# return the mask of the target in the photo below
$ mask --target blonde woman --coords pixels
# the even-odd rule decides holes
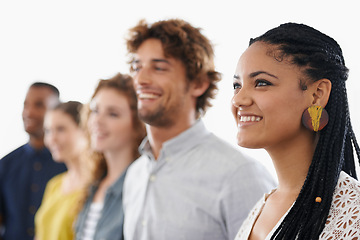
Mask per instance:
[[[87,167],[81,161],[81,156],[86,148],[86,139],[85,134],[80,125],[80,112],[82,104],[78,102],[70,101],[71,102],[62,103],[46,113],[44,122],[45,138],[45,144],[49,149],[55,161],[64,163],[68,170],[64,173],[58,175],[52,178],[47,184],[41,205],[35,216],[35,234],[36,240],[69,240],[74,239],[73,225],[77,214],[77,209],[81,193],[85,188],[87,180]]]

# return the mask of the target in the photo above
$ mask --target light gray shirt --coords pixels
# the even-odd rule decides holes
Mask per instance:
[[[125,217],[124,226],[124,235],[126,240],[233,240],[243,221],[261,196],[275,187],[275,182],[263,165],[237,151],[234,147],[207,131],[202,121],[200,119],[190,128],[174,138],[164,143],[157,160],[154,159],[149,142],[146,138],[140,147],[142,156],[133,163],[128,170],[124,183],[123,196],[123,205]]]

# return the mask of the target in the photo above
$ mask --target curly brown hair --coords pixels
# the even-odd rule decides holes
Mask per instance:
[[[134,53],[136,53],[141,44],[146,40],[151,38],[160,40],[161,41],[165,57],[170,57],[181,60],[185,67],[188,81],[199,83],[206,81],[210,83],[208,88],[197,100],[196,104],[197,118],[200,114],[204,115],[208,107],[212,107],[211,99],[214,99],[218,89],[217,82],[221,80],[221,74],[215,70],[214,61],[214,52],[211,42],[201,33],[201,29],[194,27],[184,20],[178,19],[170,19],[156,22],[152,24],[148,24],[145,20],[140,20],[138,24],[129,30],[129,35],[126,40],[128,52],[132,55],[128,63],[132,64],[134,60]],[[132,66],[129,71],[133,71]]]

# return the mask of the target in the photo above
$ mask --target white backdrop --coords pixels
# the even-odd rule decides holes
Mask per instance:
[[[216,62],[217,70],[224,74],[217,97],[204,119],[206,126],[217,135],[236,146],[236,127],[230,111],[230,100],[232,96],[232,79],[238,58],[246,48],[250,37],[255,37],[282,23],[291,22],[305,23],[320,30],[336,39],[342,47],[346,63],[350,70],[350,76],[347,85],[353,125],[360,141],[360,112],[357,106],[360,100],[359,89],[360,68],[359,63],[360,49],[358,40],[360,17],[356,1],[299,1],[258,1],[224,0],[220,1],[186,0],[177,1],[165,0],[139,0],[135,1],[111,0],[64,0],[60,1],[42,0],[14,0],[0,2],[0,152],[1,157],[27,141],[27,136],[24,132],[21,117],[22,106],[27,89],[31,83],[38,80],[51,83],[59,87],[62,101],[75,100],[83,102],[88,101],[99,79],[110,77],[117,72],[128,73],[126,50],[124,40],[127,30],[143,18],[150,22],[170,18],[182,18],[194,25],[202,28],[204,33],[215,45]],[[260,160],[273,172],[271,161],[263,150],[244,150],[245,152]]]

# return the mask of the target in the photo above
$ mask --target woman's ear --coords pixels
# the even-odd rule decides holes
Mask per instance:
[[[313,104],[316,105],[320,106],[324,108],[327,105],[329,98],[332,86],[331,81],[328,79],[321,79],[313,83]]]

